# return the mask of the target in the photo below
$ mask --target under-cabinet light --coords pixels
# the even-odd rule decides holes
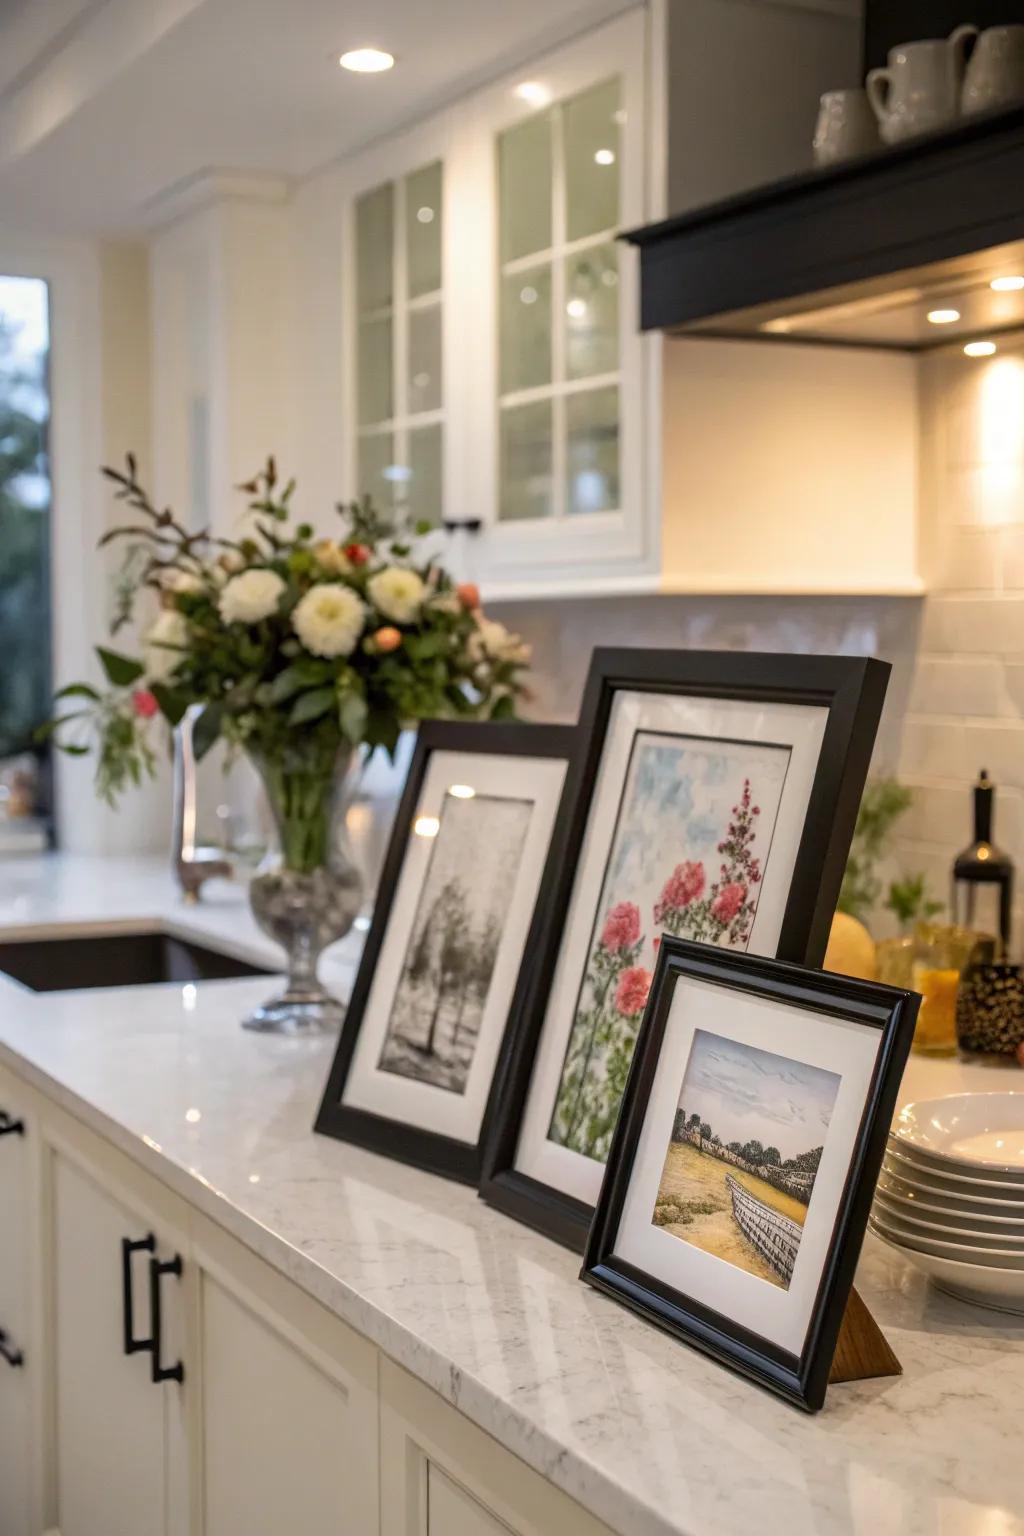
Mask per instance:
[[[989,285],[992,290],[998,292],[1012,292],[1024,289],[1024,275],[1009,275],[993,279]]]
[[[476,791],[473,787],[463,784],[454,784],[449,786],[448,793],[454,797],[461,799],[467,800],[475,797]]]
[[[928,322],[935,325],[943,325],[953,323],[961,318],[960,312],[954,308],[938,308],[928,312],[927,317]]]
[[[595,163],[601,166],[610,166],[614,164],[616,157],[613,150],[606,148],[599,148],[594,155]]]
[[[972,358],[993,356],[997,350],[996,344],[988,340],[980,340],[967,343],[963,349],[965,355]]]
[[[548,88],[538,81],[529,80],[522,82],[515,87],[514,94],[520,99],[535,107],[542,107],[548,104],[551,98],[551,94]]]
[[[437,837],[440,827],[440,819],[434,816],[422,815],[416,818],[413,828],[415,834],[420,837],[429,838]]]

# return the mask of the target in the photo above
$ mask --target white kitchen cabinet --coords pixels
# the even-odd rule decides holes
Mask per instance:
[[[53,1463],[56,1516],[61,1536],[177,1536],[185,1503],[173,1451],[174,1423],[180,1419],[182,1383],[153,1381],[154,1349],[128,1350],[127,1324],[135,1340],[153,1339],[150,1261],[165,1263],[180,1255],[180,1238],[162,1229],[145,1205],[113,1195],[92,1172],[55,1149],[51,1166],[51,1250],[53,1307],[52,1376],[55,1439]],[[181,1342],[179,1280],[171,1273],[154,1280],[160,1288],[161,1362],[164,1368],[178,1361]],[[148,1244],[127,1254],[131,1280],[124,1288],[124,1242]]]
[[[381,1536],[524,1536],[612,1536],[608,1528],[506,1450],[421,1383],[387,1359],[382,1359],[380,1375],[381,1413]]]
[[[198,1433],[201,1474],[196,1517],[205,1536],[274,1536],[285,1530],[328,1536],[376,1536],[378,1522],[377,1358],[375,1348],[209,1223],[203,1221],[192,1250],[196,1277],[202,1395]]]
[[[0,1332],[0,1530],[7,1536],[29,1536],[32,1501],[31,1478],[31,1371],[35,1366],[30,1341],[29,1275],[29,1173],[26,1143],[30,1131],[26,1112],[13,1085],[0,1078]]]

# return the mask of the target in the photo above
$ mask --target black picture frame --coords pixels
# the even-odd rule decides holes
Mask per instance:
[[[409,837],[430,759],[436,751],[566,760],[568,782],[578,746],[577,727],[564,725],[431,720],[421,723],[377,890],[373,916],[337,1047],[314,1124],[314,1131],[350,1142],[436,1174],[476,1185],[479,1179],[483,1146],[495,1114],[497,1065],[476,1145],[343,1103],[342,1096],[352,1063],[407,849]],[[548,918],[545,884],[542,880],[524,947],[524,958],[536,947]],[[527,966],[521,963],[509,1015],[516,1016],[518,993],[524,985]]]
[[[853,1280],[920,1001],[915,993],[774,960],[719,950],[668,936],[663,939],[581,1270],[582,1279],[673,1335],[807,1411],[815,1411],[823,1405],[831,1365]],[[826,1014],[881,1033],[876,1060],[801,1355],[792,1355],[617,1256],[614,1248],[677,982],[681,974],[813,1014]]]
[[[499,1103],[484,1149],[479,1193],[489,1204],[582,1254],[593,1213],[590,1204],[538,1181],[515,1167],[516,1150],[549,994],[615,695],[622,690],[825,707],[828,715],[777,949],[777,958],[815,966],[823,960],[891,671],[890,664],[871,658],[600,647],[593,652],[579,721],[580,745],[564,791],[544,881],[551,919],[531,959],[530,976],[518,993],[498,1069]]]

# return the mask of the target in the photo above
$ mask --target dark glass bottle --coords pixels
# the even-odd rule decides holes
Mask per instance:
[[[973,790],[974,814],[974,841],[956,857],[953,867],[952,894],[952,912],[955,923],[999,936],[1003,959],[1009,953],[1014,873],[1014,866],[1010,857],[996,846],[992,839],[994,812],[994,786],[984,768]]]

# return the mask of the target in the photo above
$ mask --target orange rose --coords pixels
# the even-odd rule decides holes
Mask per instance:
[[[395,651],[402,643],[402,634],[397,628],[390,626],[384,626],[376,631],[373,637],[375,649],[381,653],[389,653]]]
[[[463,607],[471,611],[479,610],[481,603],[479,588],[475,583],[465,582],[457,585],[456,594]]]

